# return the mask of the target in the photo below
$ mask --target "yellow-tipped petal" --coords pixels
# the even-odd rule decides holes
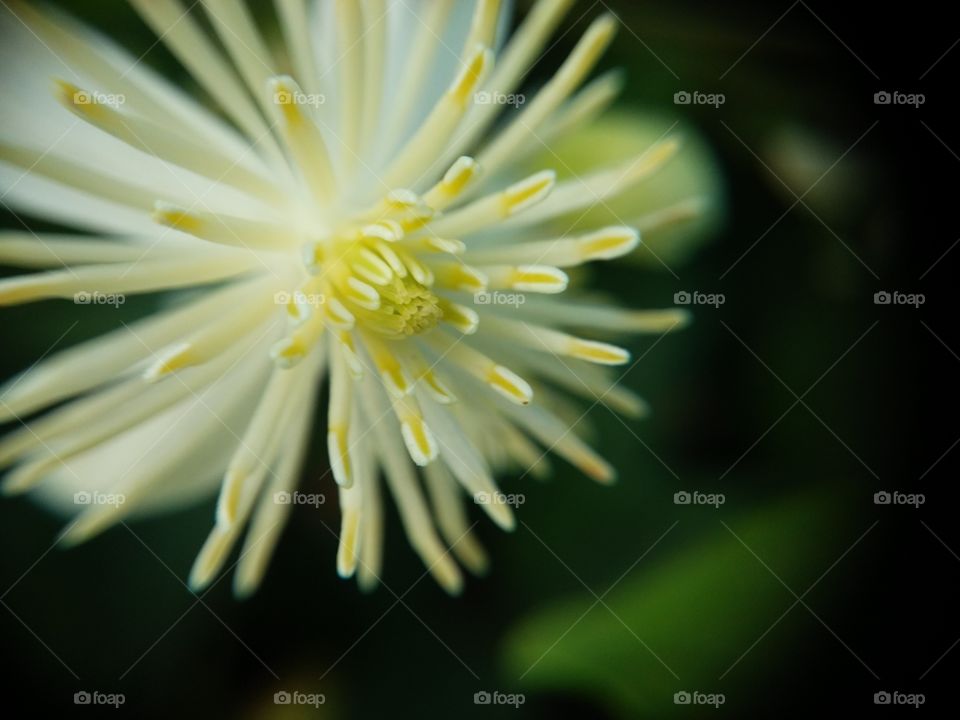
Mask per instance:
[[[346,507],[343,511],[342,525],[337,555],[337,571],[339,576],[345,579],[353,576],[357,568],[360,523],[360,513],[358,509]]]
[[[445,299],[441,299],[439,304],[443,315],[443,321],[451,325],[463,334],[468,335],[475,333],[479,325],[479,315],[471,308],[449,301]]]
[[[155,222],[193,235],[199,236],[206,226],[200,218],[186,210],[164,203],[157,202],[152,217]]]
[[[456,398],[446,385],[431,371],[427,369],[421,377],[424,382],[428,391],[433,399],[442,404],[449,404],[455,402]]]
[[[217,506],[217,521],[219,525],[226,527],[233,525],[236,521],[241,499],[241,494],[244,484],[248,479],[247,475],[235,469],[229,468],[223,480]]]
[[[466,156],[461,156],[451,166],[440,181],[424,195],[424,203],[437,210],[443,210],[459,197],[478,173],[479,166],[473,158]]]
[[[623,256],[634,250],[638,246],[640,239],[639,233],[634,229],[627,227],[613,227],[602,229],[581,238],[577,242],[583,260],[608,260]]]
[[[459,106],[466,107],[471,100],[474,91],[487,71],[493,65],[493,54],[491,50],[479,43],[475,48],[472,56],[455,80],[447,94]]]
[[[595,260],[609,260],[627,254],[636,248],[639,243],[639,234],[635,229],[627,227],[609,227],[575,238],[561,238],[511,244],[470,250],[466,256],[465,261],[476,264],[527,263],[560,267],[569,267]]]
[[[517,266],[485,266],[481,268],[488,278],[490,289],[509,289],[527,292],[550,294],[562,293],[567,288],[569,280],[567,274],[558,268],[542,265],[519,265]]]
[[[410,415],[401,424],[401,433],[409,453],[414,462],[419,466],[425,466],[434,460],[437,455],[437,446],[434,436],[421,417]]]
[[[327,436],[328,457],[335,481],[342,487],[349,487],[353,484],[352,469],[346,431],[343,427],[329,428]]]
[[[630,361],[630,354],[627,350],[605,343],[580,339],[572,339],[569,344],[569,354],[574,357],[595,363],[606,365],[621,365]]]
[[[478,269],[462,263],[444,263],[434,265],[433,269],[436,282],[441,286],[451,290],[472,293],[484,292],[488,286],[488,277]]]
[[[457,237],[482,230],[500,223],[513,216],[523,217],[525,211],[541,202],[550,195],[556,184],[556,173],[552,170],[543,170],[515,183],[504,190],[486,196],[472,202],[454,211],[432,223],[430,229],[436,235],[444,237]]]
[[[489,372],[486,379],[490,386],[500,394],[515,404],[528,405],[533,397],[533,390],[526,381],[505,367],[496,364]]]
[[[191,352],[192,346],[188,343],[179,343],[167,351],[155,362],[145,370],[143,376],[146,381],[153,382],[179,370],[194,364],[196,357]]]
[[[367,335],[365,340],[373,361],[388,392],[393,398],[401,398],[409,393],[412,389],[412,383],[405,370],[395,355],[386,344]]]
[[[543,199],[549,194],[556,182],[556,173],[551,170],[545,170],[534,175],[509,187],[504,193],[502,197],[504,218],[520,212]]]
[[[380,308],[381,300],[380,295],[375,287],[352,276],[347,278],[343,287],[341,288],[344,294],[344,298],[364,309],[374,311]]]

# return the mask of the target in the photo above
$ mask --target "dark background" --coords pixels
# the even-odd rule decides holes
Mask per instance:
[[[505,491],[526,493],[519,529],[508,537],[483,520],[477,528],[493,560],[490,576],[469,582],[462,598],[450,599],[429,580],[389,514],[383,588],[368,597],[334,574],[336,505],[294,513],[260,593],[244,603],[231,598],[228,577],[198,598],[182,582],[211,522],[212,505],[118,528],[76,550],[50,549],[60,522],[22,498],[0,504],[0,623],[6,703],[73,711],[72,694],[81,689],[125,693],[127,710],[146,715],[381,717],[530,717],[793,716],[828,711],[873,715],[915,712],[873,705],[878,690],[925,694],[920,713],[938,716],[956,703],[960,547],[953,490],[960,338],[950,309],[959,254],[956,203],[960,145],[954,106],[960,30],[940,4],[730,3],[636,3],[608,2],[626,24],[605,62],[630,71],[623,106],[679,113],[705,136],[719,159],[728,195],[726,220],[706,245],[669,272],[653,264],[606,266],[602,282],[632,307],[667,307],[678,289],[724,293],[724,306],[694,308],[695,322],[680,334],[631,342],[638,363],[624,381],[650,400],[653,417],[626,425],[599,406],[591,412],[599,448],[622,472],[615,488],[594,486],[560,461],[550,483],[503,481]],[[3,377],[28,366],[81,311],[48,303],[3,311]],[[123,3],[89,2],[78,11],[140,55],[154,40]],[[325,693],[320,710],[274,706],[271,695],[281,689]],[[686,89],[725,93],[723,107],[674,107],[673,92]],[[676,506],[672,494],[681,489],[725,493],[721,509]],[[520,710],[473,705],[473,693],[484,690],[526,694]],[[722,709],[675,706],[671,696],[681,690],[725,694]],[[924,293],[920,309],[874,305],[873,294],[880,290]],[[920,509],[874,505],[873,494],[881,490],[924,493]],[[924,92],[921,108],[874,105],[875,91]],[[112,310],[89,308],[75,341],[112,325]],[[536,69],[535,77],[547,76],[576,40],[569,32]],[[326,465],[316,451],[304,473],[303,490],[333,492],[317,480]],[[585,1],[569,15],[579,32],[603,7]],[[807,175],[790,172],[813,155],[822,150],[823,162]],[[177,71],[159,47],[146,61]],[[127,304],[131,315],[153,307],[143,300]]]

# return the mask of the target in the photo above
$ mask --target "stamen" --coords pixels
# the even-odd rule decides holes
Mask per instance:
[[[533,397],[533,390],[527,382],[507,368],[503,367],[480,352],[462,343],[458,343],[448,336],[433,333],[424,337],[424,341],[438,349],[442,357],[455,363],[475,377],[485,383],[499,394],[518,405],[528,405]]]
[[[350,488],[341,488],[339,493],[342,517],[341,522],[341,530],[337,555],[337,573],[342,578],[348,578],[353,576],[356,570],[359,557],[359,552],[363,512],[362,499],[362,491],[358,484]]]
[[[456,398],[446,385],[438,378],[421,354],[415,347],[402,349],[402,354],[405,365],[409,367],[409,371],[417,382],[423,382],[426,390],[435,401],[445,405],[455,402]]]
[[[449,290],[473,293],[483,292],[488,288],[489,280],[485,274],[472,266],[462,263],[438,263],[433,266],[437,284]]]
[[[340,487],[350,487],[353,483],[352,466],[348,441],[348,432],[350,424],[352,397],[352,382],[348,376],[343,356],[334,353],[330,381],[330,395],[328,415],[328,433],[327,437],[328,455],[335,480]]]
[[[270,355],[279,368],[289,369],[297,365],[311,352],[322,334],[324,327],[322,319],[322,315],[315,313],[291,334],[275,343],[270,350]]]
[[[466,259],[471,263],[482,264],[492,262],[541,263],[557,267],[575,266],[592,260],[607,260],[622,256],[634,250],[639,243],[639,235],[636,230],[626,227],[609,227],[575,238],[562,238],[486,248],[468,251]]]
[[[441,181],[425,193],[424,198],[425,203],[436,210],[443,210],[459,197],[478,173],[479,167],[477,163],[473,158],[466,156],[460,156],[447,171]]]
[[[605,343],[584,339],[538,325],[498,317],[485,320],[484,327],[506,342],[517,344],[542,352],[548,352],[555,355],[572,357],[602,365],[622,365],[629,361],[630,353],[624,349]]]
[[[404,247],[417,250],[428,253],[441,253],[453,255],[462,255],[466,250],[466,245],[461,241],[457,239],[448,239],[430,236],[424,236],[422,235],[404,242]]]
[[[326,298],[325,307],[325,311],[331,326],[339,330],[351,330],[355,325],[356,320],[354,315],[348,310],[338,298],[334,297]]]
[[[502,366],[496,365],[488,371],[486,378],[491,387],[512,402],[522,405],[529,404],[533,396],[533,392],[528,383],[508,369]]]
[[[364,339],[374,364],[377,369],[386,388],[392,397],[400,398],[408,394],[412,389],[412,383],[401,364],[398,360],[395,353],[390,350],[386,344],[370,335],[365,335]]]
[[[0,141],[0,160],[14,165],[29,173],[44,177],[79,191],[113,202],[143,211],[149,211],[153,206],[157,198],[157,193],[143,188],[125,179],[118,179],[90,168],[85,165],[59,157],[53,152],[32,149]]]
[[[555,171],[544,170],[508,187],[503,191],[489,195],[475,201],[435,222],[431,227],[433,234],[449,237],[458,237],[487,228],[523,211],[546,198],[551,193],[556,181]]]
[[[55,80],[55,97],[65,107],[77,116],[134,148],[162,160],[192,171],[214,181],[232,185],[274,204],[283,205],[288,201],[272,182],[231,159],[215,151],[212,146],[199,144],[145,118],[120,112],[106,104],[92,101],[95,95],[64,80]]]
[[[258,221],[222,214],[215,214],[184,209],[159,201],[154,208],[153,219],[161,224],[210,242],[235,247],[240,247],[249,249],[284,250],[297,243],[297,239],[288,227],[267,222]]]
[[[407,187],[427,170],[436,158],[435,149],[444,145],[452,135],[469,106],[469,100],[485,73],[493,63],[493,54],[487,47],[477,46],[468,62],[416,133],[395,157],[383,176],[384,183],[390,187]]]
[[[347,365],[348,372],[353,380],[360,380],[364,374],[364,366],[360,359],[356,349],[353,337],[351,333],[346,331],[340,331],[335,336],[344,359]]]
[[[416,401],[411,397],[406,397],[394,400],[394,410],[401,423],[401,433],[411,459],[419,466],[423,467],[431,463],[437,456],[437,444],[432,432],[423,419]]]
[[[455,303],[444,298],[440,300],[439,306],[443,314],[443,321],[449,324],[465,335],[469,335],[475,333],[479,325],[479,315],[471,308]]]
[[[336,195],[336,182],[328,148],[320,130],[312,119],[305,114],[304,109],[298,99],[303,96],[301,89],[293,79],[287,76],[271,78],[268,84],[269,93],[276,107],[274,114],[278,119],[283,138],[315,199],[321,207],[327,207]]]
[[[569,281],[566,273],[554,267],[537,265],[521,265],[517,266],[483,266],[483,271],[489,279],[488,288],[493,289],[509,289],[527,292],[554,294],[563,292],[567,287]]]
[[[577,178],[567,180],[559,184],[547,200],[529,211],[507,221],[510,227],[533,224],[596,205],[617,196],[660,170],[676,153],[680,146],[679,139],[671,137],[657,143],[627,162]]]
[[[578,86],[597,62],[615,34],[618,21],[611,15],[604,15],[593,22],[565,62],[553,77],[537,94],[531,103],[526,106],[518,117],[484,149],[478,158],[485,174],[491,175],[501,168],[530,138],[542,124]]]

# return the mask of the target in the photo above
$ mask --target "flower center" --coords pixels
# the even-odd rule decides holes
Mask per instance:
[[[398,222],[380,220],[366,225],[350,225],[304,248],[303,259],[309,278],[289,296],[288,313],[294,326],[293,332],[275,348],[275,357],[282,362],[293,363],[302,358],[327,326],[342,332],[356,328],[372,332],[386,339],[399,339],[426,332],[437,326],[444,315],[442,301],[431,289],[435,277],[430,269],[418,260],[413,249],[403,242],[405,228]]]
[[[437,296],[429,289],[408,275],[406,278],[394,277],[389,285],[379,288],[381,303],[379,310],[372,312],[369,323],[371,328],[388,335],[414,335],[431,329],[437,325],[442,317],[442,313]]]
[[[327,285],[330,291],[361,327],[395,339],[427,331],[438,324],[442,316],[438,297],[430,290],[434,276],[400,243],[386,240],[392,236],[388,226],[369,226],[357,231],[352,231],[312,249],[312,259],[319,262],[311,263],[308,255],[308,268],[316,272],[315,278]]]

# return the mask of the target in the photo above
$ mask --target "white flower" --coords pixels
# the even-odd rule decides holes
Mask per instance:
[[[381,571],[385,480],[413,548],[445,590],[457,593],[463,581],[453,555],[474,572],[484,569],[485,556],[468,530],[463,491],[506,530],[515,525],[510,503],[483,501],[502,496],[492,478],[502,468],[542,471],[544,450],[555,452],[601,483],[613,480],[613,470],[563,421],[564,389],[633,414],[643,405],[600,366],[625,364],[626,350],[568,333],[572,330],[663,332],[684,321],[677,310],[639,312],[557,298],[569,285],[563,268],[624,255],[638,244],[636,230],[610,226],[568,238],[547,234],[551,219],[610,199],[654,173],[676,149],[672,138],[583,177],[558,183],[551,168],[517,178],[510,169],[590,120],[617,95],[616,75],[585,81],[615,32],[615,18],[604,15],[591,24],[565,62],[534,96],[519,95],[524,75],[543,51],[571,1],[540,0],[501,51],[495,37],[505,21],[498,2],[276,1],[285,47],[275,53],[241,1],[205,0],[201,5],[225,52],[178,0],[131,0],[136,9],[217,109],[211,111],[104,37],[70,19],[12,1],[3,32],[4,119],[0,145],[0,181],[6,206],[94,234],[5,233],[0,241],[0,262],[45,270],[0,281],[0,305],[54,298],[118,305],[129,295],[178,290],[155,314],[42,359],[2,389],[0,418],[24,424],[0,441],[0,464],[15,465],[3,484],[8,493],[31,490],[46,503],[75,514],[63,540],[77,543],[125,519],[194,501],[219,488],[215,526],[190,573],[197,589],[216,577],[238,539],[247,531],[234,583],[241,595],[256,587],[294,501],[304,453],[315,443],[314,414],[324,387],[328,453],[342,514],[337,570],[370,588]],[[57,77],[51,102],[43,75]]]

